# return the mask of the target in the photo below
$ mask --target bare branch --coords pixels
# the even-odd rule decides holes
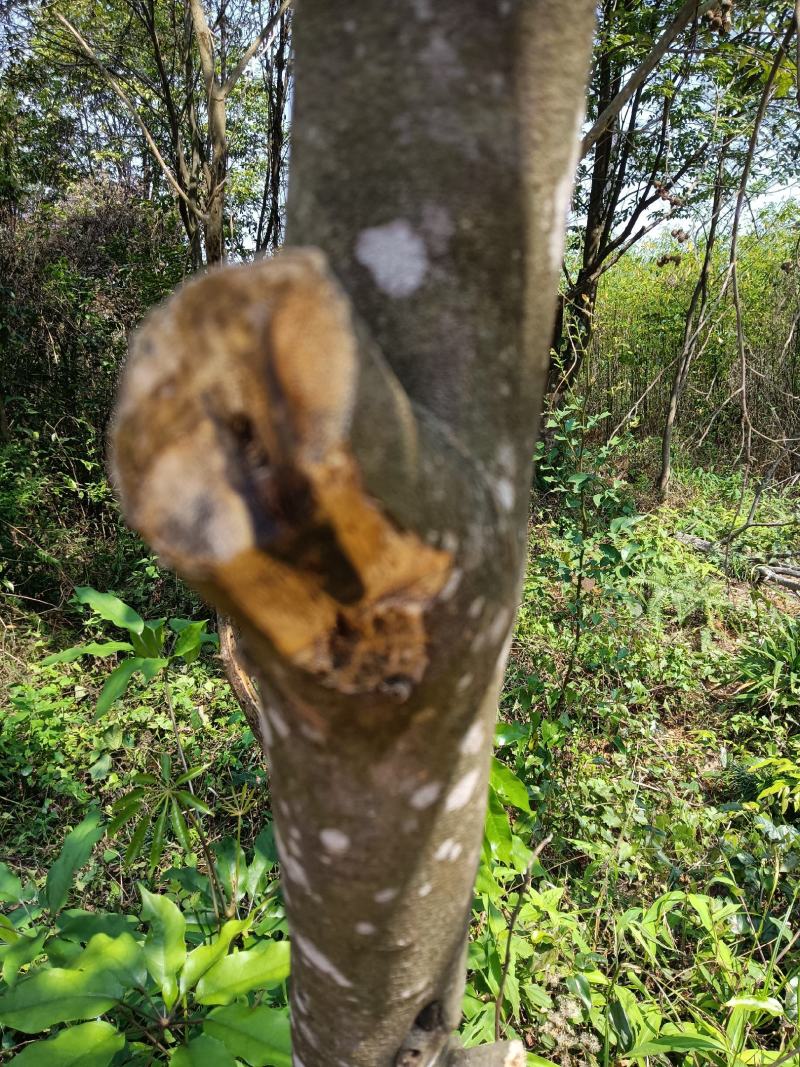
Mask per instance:
[[[664,32],[646,58],[631,75],[627,83],[604,110],[581,142],[580,159],[585,157],[611,122],[620,112],[656,67],[674,40],[693,18],[701,16],[715,5],[718,0],[707,0],[701,3],[697,0],[686,0],[675,19]]]
[[[208,218],[192,201],[179,184],[160,152],[153,138],[130,98],[80,33],[66,18],[57,11],[53,11],[54,16],[75,39],[84,55],[93,63],[102,74],[114,92],[127,108],[139,127],[152,154],[173,190],[186,204],[196,217],[204,221]]]
[[[283,15],[291,5],[292,0],[282,0],[281,6],[277,12],[265,25],[259,34],[247,49],[236,66],[228,77],[223,88],[224,95],[228,95],[232,90],[249,63],[262,47],[268,47]]]

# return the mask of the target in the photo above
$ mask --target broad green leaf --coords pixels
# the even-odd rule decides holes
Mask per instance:
[[[48,872],[45,891],[45,901],[50,912],[54,914],[60,910],[66,902],[75,874],[88,860],[94,846],[102,837],[105,831],[102,822],[102,814],[99,809],[94,809],[68,834],[58,858]]]
[[[169,663],[166,659],[152,658],[130,657],[114,669],[105,681],[97,702],[96,711],[98,716],[105,714],[112,706],[114,702],[123,696],[134,674],[140,671],[148,682],[162,669]]]
[[[715,1051],[724,1051],[726,1046],[722,1042],[710,1037],[673,1035],[671,1036],[662,1036],[636,1045],[626,1053],[626,1058],[635,1058],[662,1055],[668,1052]]]
[[[10,989],[15,984],[20,969],[40,956],[48,931],[42,930],[32,936],[23,935],[18,937],[5,951],[3,956],[2,977]]]
[[[176,641],[172,656],[183,657],[187,663],[196,659],[202,644],[206,625],[205,621],[191,622],[182,629]]]
[[[288,941],[266,941],[249,950],[227,955],[217,962],[199,981],[196,990],[196,998],[200,1004],[228,1004],[237,997],[253,990],[273,987],[280,984],[288,977],[290,969],[290,951]]]
[[[18,983],[14,988],[0,995],[0,1022],[21,1032],[35,1034],[58,1023],[94,1018],[111,1009],[121,997],[122,989],[111,974],[107,973],[74,969],[49,968],[39,970]]]
[[[588,980],[585,974],[579,972],[566,979],[567,988],[579,999],[587,1011],[591,1011],[592,1005],[591,988]]]
[[[527,1061],[528,1067],[557,1067],[559,1066],[552,1061],[544,1058],[536,1054],[531,1053],[527,1053]]]
[[[779,1016],[783,1015],[784,1011],[783,1007],[777,999],[772,997],[745,996],[743,997],[733,997],[724,1006],[732,1009],[739,1008],[744,1009],[749,1012],[763,1011],[773,1016]]]
[[[175,1002],[178,995],[177,975],[183,966],[186,959],[185,932],[185,918],[175,903],[166,897],[150,893],[146,888],[140,886],[143,903],[142,918],[149,923],[150,929],[144,947],[145,959],[148,971],[161,988],[162,997],[169,1010]]]
[[[194,1040],[187,1045],[179,1047],[172,1055],[170,1061],[171,1067],[236,1067],[236,1061],[224,1045],[214,1038],[204,1034]]]
[[[54,664],[67,663],[72,662],[86,655],[101,658],[107,657],[119,652],[129,652],[133,650],[131,644],[127,642],[112,641],[103,643],[93,642],[79,646],[74,646],[65,650],[48,656],[42,660],[42,666],[48,666]]]
[[[144,620],[131,608],[112,594],[100,592],[90,587],[77,587],[75,591],[75,598],[79,603],[87,605],[103,619],[136,634],[141,634],[144,627]]]
[[[0,902],[9,903],[17,903],[22,900],[23,893],[23,889],[21,881],[11,870],[6,863],[0,863]]]
[[[63,1030],[54,1037],[29,1045],[11,1061],[17,1067],[106,1067],[125,1044],[125,1038],[109,1023],[101,1021],[92,1021]]]
[[[504,763],[492,757],[490,783],[498,795],[505,803],[523,811],[530,812],[530,803],[526,786]]]
[[[181,996],[194,987],[207,971],[223,957],[227,954],[231,941],[249,926],[249,920],[230,920],[223,925],[217,937],[209,944],[202,945],[192,951],[188,955],[180,976],[180,992]]]
[[[68,909],[61,912],[56,923],[58,931],[66,938],[81,941],[85,943],[98,933],[103,933],[110,937],[117,937],[124,933],[133,933],[138,925],[138,920],[133,916],[107,912],[92,912],[81,909]]]
[[[204,1031],[222,1042],[234,1056],[245,1061],[253,1067],[292,1067],[290,1023],[288,1012],[262,1005],[252,1008],[245,1004],[233,1004],[213,1010],[204,1023]]]
[[[105,933],[98,933],[93,936],[82,953],[71,965],[71,969],[79,969],[83,971],[109,974],[123,987],[143,987],[147,979],[142,947],[128,931],[112,937]]]
[[[501,800],[491,785],[489,791],[489,798],[485,823],[485,837],[492,855],[503,864],[511,864],[512,842],[512,837],[509,819]]]
[[[636,1036],[625,1008],[619,999],[614,998],[609,1005],[608,1009],[609,1017],[613,1031],[617,1037],[621,1051],[626,1052],[634,1045]]]

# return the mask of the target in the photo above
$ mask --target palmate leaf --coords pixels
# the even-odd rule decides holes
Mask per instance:
[[[125,1038],[109,1022],[93,1021],[71,1027],[46,1040],[36,1042],[28,1046],[10,1062],[16,1067],[106,1067],[125,1044]]]

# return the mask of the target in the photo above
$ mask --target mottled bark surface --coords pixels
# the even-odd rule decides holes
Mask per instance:
[[[217,271],[187,286],[141,330],[123,385],[114,434],[116,471],[128,519],[185,578],[238,623],[263,699],[260,730],[269,760],[283,883],[293,940],[292,1014],[295,1063],[301,1067],[424,1067],[435,1063],[518,1064],[522,1050],[512,1045],[465,1053],[449,1049],[463,994],[466,933],[480,846],[496,704],[524,565],[529,468],[543,383],[591,37],[590,0],[481,3],[373,0],[335,14],[324,0],[300,0],[295,25],[297,91],[287,237],[298,249],[254,265]]]

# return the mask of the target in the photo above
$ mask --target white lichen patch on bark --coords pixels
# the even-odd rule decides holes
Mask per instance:
[[[482,721],[478,720],[472,724],[460,743],[459,749],[462,754],[475,754],[479,752],[482,746],[485,735],[485,729]]]
[[[369,270],[376,285],[390,297],[408,297],[422,285],[428,268],[428,257],[425,243],[406,219],[397,219],[380,226],[363,229],[357,238],[355,250],[356,259]]]
[[[411,796],[409,802],[412,807],[418,810],[423,810],[431,806],[437,799],[441,792],[442,787],[440,783],[432,782],[418,788]]]
[[[344,988],[352,988],[352,983],[337,968],[308,938],[296,932],[293,939],[295,945],[306,960],[319,971],[327,976],[338,985]]]
[[[445,804],[445,811],[450,812],[460,810],[468,804],[473,795],[480,776],[479,768],[474,768],[463,776],[448,794]]]
[[[350,849],[350,839],[346,833],[334,828],[325,828],[320,831],[319,836],[323,846],[328,851],[339,854],[344,854]]]

